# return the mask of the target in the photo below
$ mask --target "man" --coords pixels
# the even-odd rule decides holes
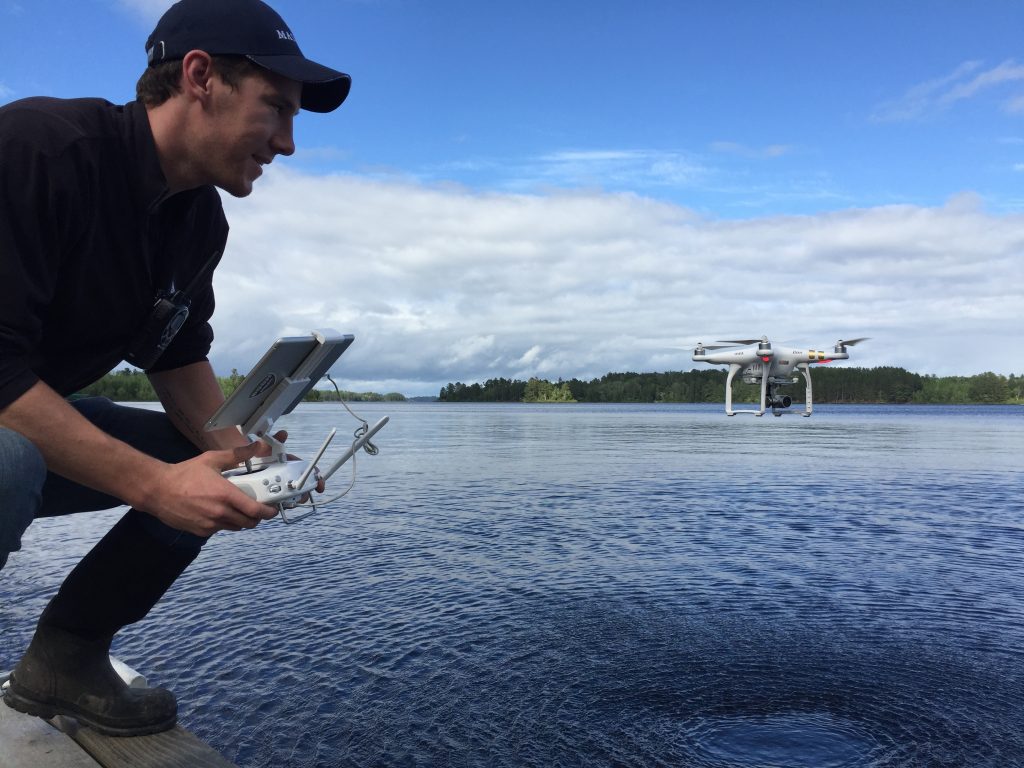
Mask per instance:
[[[350,77],[305,59],[281,16],[259,0],[181,0],[162,17],[147,42],[148,66],[137,87],[138,101],[119,107],[97,99],[24,99],[0,110],[0,568],[34,518],[129,505],[131,509],[68,576],[42,614],[30,646],[13,671],[4,701],[15,709],[40,716],[69,715],[107,734],[132,735],[162,731],[175,725],[177,708],[173,694],[163,689],[128,689],[110,666],[108,652],[114,633],[145,616],[216,531],[249,529],[277,511],[254,501],[223,478],[220,472],[256,455],[237,430],[205,433],[202,426],[224,399],[207,358],[211,342],[212,274],[226,243],[227,226],[216,187],[243,198],[274,156],[293,154],[292,122],[299,109],[332,112],[349,94]],[[64,400],[126,359],[145,369],[166,413],[121,407],[104,399]]]

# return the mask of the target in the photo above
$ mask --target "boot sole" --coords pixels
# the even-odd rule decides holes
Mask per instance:
[[[177,721],[176,715],[164,721],[136,726],[125,726],[98,721],[91,715],[66,702],[43,702],[20,695],[11,688],[4,690],[3,700],[8,706],[22,713],[47,719],[60,715],[71,717],[83,724],[104,735],[122,737],[149,735],[169,730],[175,726]]]

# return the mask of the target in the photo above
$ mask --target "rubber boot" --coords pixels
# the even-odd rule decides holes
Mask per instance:
[[[43,613],[27,652],[12,672],[10,685],[3,697],[8,705],[22,712],[48,718],[58,714],[71,716],[103,733],[120,736],[142,735],[163,731],[175,726],[177,709],[174,695],[164,689],[130,689],[108,662],[112,637],[123,627],[142,619],[197,555],[200,547],[192,541],[186,546],[169,545],[151,534],[141,513],[131,509],[73,570]]]
[[[5,694],[5,703],[19,711],[48,719],[58,714],[70,716],[102,733],[117,736],[143,735],[160,732],[174,727],[177,717],[177,704],[172,692],[162,688],[130,688],[112,667],[109,658],[110,639],[86,639],[55,627],[39,626],[27,651],[11,674],[10,685]]]

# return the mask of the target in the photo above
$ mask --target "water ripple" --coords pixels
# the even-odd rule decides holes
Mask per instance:
[[[814,420],[728,420],[715,409],[606,407],[554,408],[366,406],[393,415],[377,457],[359,462],[359,483],[349,498],[299,525],[266,524],[251,532],[217,536],[148,619],[119,636],[116,652],[179,695],[183,722],[241,766],[631,766],[875,768],[1001,768],[1024,763],[1024,476],[1018,463],[1024,436],[1020,412],[865,409],[816,413]],[[118,513],[37,522],[0,578],[0,627],[9,641],[0,651],[0,668],[11,667],[49,593]],[[337,413],[318,406],[291,414],[295,450],[314,449]]]

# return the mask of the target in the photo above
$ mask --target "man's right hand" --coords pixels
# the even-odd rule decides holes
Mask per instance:
[[[173,528],[206,537],[221,530],[235,531],[254,528],[262,521],[276,517],[279,509],[255,501],[222,476],[221,472],[235,467],[256,455],[260,443],[231,449],[208,451],[181,463],[168,465],[160,480],[147,495],[147,501],[139,507]]]

